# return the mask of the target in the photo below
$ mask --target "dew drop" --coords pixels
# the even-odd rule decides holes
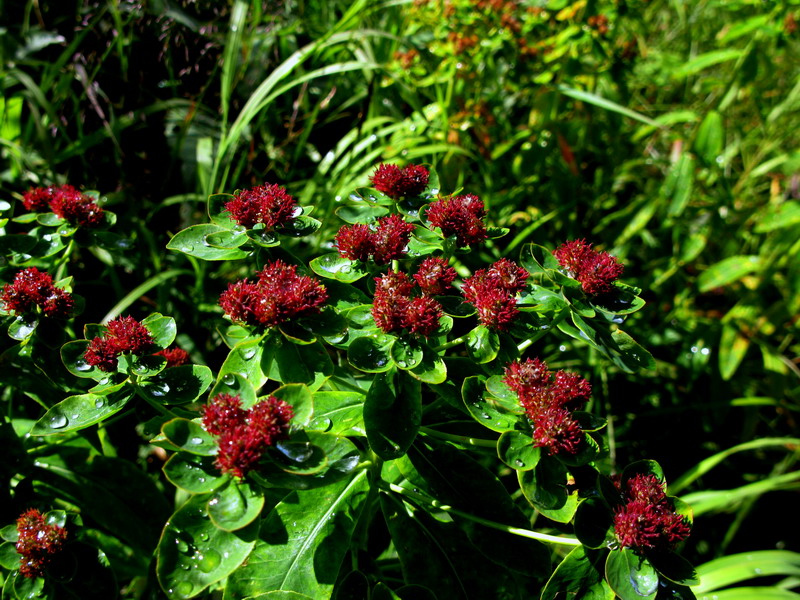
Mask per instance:
[[[74,367],[76,371],[83,372],[89,371],[93,368],[84,359],[80,359],[75,362]]]
[[[514,462],[514,464],[518,467],[524,467],[525,465],[525,464],[522,460],[518,459],[517,458]]]
[[[175,590],[176,594],[180,595],[184,597],[188,597],[191,596],[193,589],[192,583],[188,582],[182,582],[176,586]]]
[[[150,387],[150,394],[155,397],[163,397],[167,395],[170,391],[170,386],[165,382],[162,382],[154,384]]]
[[[198,568],[205,573],[209,573],[219,566],[221,562],[221,555],[215,550],[209,549],[203,554],[199,553],[195,556]]]
[[[208,533],[204,532],[202,532],[199,534],[199,538],[200,540],[205,542],[209,540],[209,536]]]
[[[105,404],[105,399],[103,398],[98,398],[97,400],[96,398],[94,405],[96,409],[98,409],[102,408]]]
[[[181,251],[186,253],[194,251],[194,245],[192,244],[185,244],[185,245],[181,247]]]
[[[229,386],[233,385],[235,381],[235,378],[233,374],[229,373],[222,378],[222,383]]]
[[[65,415],[61,414],[56,414],[51,416],[49,422],[49,426],[54,429],[58,429],[62,428],[66,426],[68,421]]]
[[[203,439],[199,437],[193,437],[192,439],[191,437],[190,443],[194,445],[199,445],[203,443]]]
[[[256,349],[254,348],[250,348],[242,353],[242,358],[245,360],[251,360],[256,354]]]

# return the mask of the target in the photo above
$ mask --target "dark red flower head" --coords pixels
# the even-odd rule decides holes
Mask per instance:
[[[449,267],[447,261],[438,257],[427,257],[420,265],[414,278],[424,294],[431,296],[444,294],[450,287],[457,275],[455,269]]]
[[[483,203],[478,196],[469,194],[436,201],[430,205],[427,211],[427,218],[432,226],[440,228],[445,237],[455,236],[459,246],[472,246],[481,242],[487,238],[487,232],[483,220],[487,214]]]
[[[665,492],[662,483],[654,474],[639,474],[628,479],[620,488],[623,498],[623,503],[615,509],[614,522],[614,532],[621,547],[628,547],[641,551],[657,549],[670,549],[688,537],[691,528],[688,519],[676,512]]]
[[[421,165],[408,165],[402,169],[392,164],[380,164],[370,178],[375,189],[394,199],[406,196],[418,196],[425,190],[429,179],[429,171]]]
[[[104,219],[104,211],[88,196],[80,192],[72,186],[67,185],[57,188],[49,205],[52,212],[72,225],[76,226],[93,227],[100,225]]]
[[[596,296],[606,294],[612,291],[614,281],[620,277],[625,267],[607,252],[597,252],[584,240],[580,239],[565,243],[552,253],[569,275],[580,282],[584,291],[588,294]]]
[[[123,354],[132,354],[138,356],[146,355],[153,350],[154,342],[152,335],[146,327],[131,316],[115,318],[108,323],[106,333],[91,340],[84,355],[85,362],[105,372],[114,371],[117,367],[117,358]]]
[[[588,401],[591,391],[590,383],[576,374],[559,371],[554,374],[549,371],[545,362],[536,358],[523,361],[515,361],[507,366],[503,380],[509,388],[517,394],[520,404],[525,410],[534,427],[534,446],[547,448],[551,454],[576,454],[584,436],[579,424],[571,415],[572,410],[581,408]]]
[[[240,397],[220,393],[204,409],[203,424],[208,432],[218,437],[218,451],[215,464],[224,473],[230,473],[239,478],[255,468],[266,450],[276,442],[287,437],[293,415],[293,409],[289,404],[272,396],[260,401],[248,410],[242,409]]]
[[[0,297],[0,301],[5,310],[19,316],[31,311],[36,307],[40,308],[45,315],[51,317],[65,318],[69,316],[74,304],[74,298],[66,291],[53,285],[52,277],[48,273],[40,271],[34,267],[30,267],[19,272],[12,283],[5,286]]]
[[[17,553],[21,555],[19,572],[27,578],[35,578],[44,575],[44,568],[50,561],[53,555],[61,550],[67,537],[67,530],[54,524],[48,524],[41,512],[35,509],[29,509],[17,519],[18,540],[16,544]]]
[[[431,335],[439,326],[439,322],[442,315],[441,305],[435,299],[425,296],[415,298],[411,296],[414,285],[411,279],[404,273],[399,273],[389,270],[387,274],[375,279],[376,285],[373,303],[372,314],[377,326],[385,332],[399,331],[408,328],[411,333],[426,336]]]
[[[190,362],[189,354],[181,348],[176,347],[174,348],[161,350],[155,353],[156,356],[162,356],[167,360],[166,367],[167,368],[186,365]]]
[[[365,262],[371,257],[375,250],[374,234],[368,225],[364,224],[355,224],[351,226],[343,226],[335,236],[335,245],[340,255],[350,260],[357,260]]]
[[[393,260],[403,257],[414,227],[411,223],[406,222],[398,213],[377,219],[375,230],[366,224],[357,224],[350,226],[344,226],[340,229],[335,238],[335,245],[342,256],[351,260],[359,260],[364,262],[371,258],[379,265],[388,264]]]
[[[507,329],[515,319],[519,311],[516,307],[516,294],[524,288],[529,275],[527,271],[509,259],[501,259],[493,264],[490,268],[477,270],[473,275],[465,281],[462,287],[464,298],[476,308],[479,320],[482,324],[489,328],[502,331]]]
[[[53,186],[30,188],[23,196],[23,205],[26,210],[30,212],[46,212],[50,210],[50,204],[58,188]]]
[[[268,263],[258,274],[256,283],[243,280],[230,284],[226,291],[220,296],[219,304],[227,315],[235,322],[244,324],[271,327],[295,318],[318,312],[328,297],[325,287],[310,277],[297,274],[297,267],[279,260]]]
[[[236,222],[249,229],[260,223],[264,223],[266,230],[271,230],[278,226],[286,223],[294,217],[297,209],[297,203],[293,197],[286,192],[285,188],[276,184],[265,184],[251,189],[237,192],[232,200],[225,204],[225,209]]]

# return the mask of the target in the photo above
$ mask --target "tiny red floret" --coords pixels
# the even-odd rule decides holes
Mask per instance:
[[[147,354],[153,349],[154,343],[152,335],[146,327],[131,316],[115,318],[107,324],[107,330],[104,335],[93,338],[90,342],[84,355],[85,362],[105,372],[110,372],[115,370],[117,366],[117,358],[122,354],[133,354],[139,356]]]
[[[470,194],[436,201],[430,205],[427,211],[427,218],[432,226],[441,228],[444,237],[456,236],[456,240],[459,246],[473,246],[487,239],[487,231],[483,221],[486,215],[486,211],[483,203],[478,196]]]
[[[412,333],[421,335],[427,337],[431,335],[438,329],[442,313],[441,305],[433,298],[429,296],[422,296],[411,300],[406,309],[406,323]]]
[[[21,555],[19,572],[27,578],[36,578],[44,575],[44,568],[50,561],[53,555],[61,551],[67,536],[67,532],[65,528],[52,524],[48,524],[40,511],[36,509],[29,509],[17,519],[18,540],[16,544],[16,551]]]
[[[409,242],[411,233],[414,229],[413,225],[405,221],[401,215],[395,214],[378,219],[377,228],[374,234],[374,244],[373,259],[376,264],[383,265],[402,257]]]
[[[286,192],[285,188],[276,184],[265,184],[246,190],[237,192],[232,200],[225,204],[225,209],[236,222],[249,229],[260,223],[265,225],[266,230],[271,230],[291,220],[296,215],[297,203],[293,197]]]
[[[287,403],[272,396],[260,401],[248,410],[242,409],[240,397],[227,394],[219,394],[204,408],[203,425],[209,433],[218,437],[218,450],[215,464],[224,473],[230,473],[236,477],[243,478],[247,473],[255,468],[266,450],[276,442],[287,437],[293,413],[292,407]]]
[[[553,254],[563,269],[572,277],[580,282],[583,290],[588,294],[594,296],[600,296],[613,291],[613,284],[622,274],[624,267],[617,259],[606,252],[595,251],[585,240],[579,239],[562,244]]]
[[[53,198],[58,188],[52,186],[32,188],[23,194],[23,205],[26,210],[30,212],[46,212],[50,210],[49,205]]]
[[[619,487],[623,497],[623,504],[616,508],[614,516],[614,530],[620,547],[628,547],[640,551],[671,549],[681,541],[688,537],[691,528],[688,519],[675,511],[667,496],[661,481],[654,474],[636,474]]]
[[[69,316],[74,305],[74,300],[70,293],[53,285],[52,277],[48,273],[41,271],[34,267],[30,267],[17,273],[13,282],[4,287],[0,296],[0,302],[6,311],[19,316],[31,311],[38,306],[47,317],[65,318]]]
[[[529,358],[524,361],[515,361],[507,366],[503,380],[509,388],[517,394],[520,403],[534,427],[533,437],[535,446],[547,448],[551,454],[576,454],[579,450],[584,438],[580,425],[572,416],[572,411],[581,408],[588,401],[591,391],[591,387],[588,381],[576,374],[559,371],[554,374],[550,372],[543,360]]]
[[[176,347],[169,349],[164,349],[154,354],[157,356],[162,356],[167,360],[166,367],[167,368],[186,365],[190,363],[189,353],[181,348]]]
[[[335,245],[340,255],[350,260],[357,260],[366,262],[375,251],[375,242],[373,233],[369,226],[365,224],[354,224],[354,225],[341,227],[335,238]]]
[[[256,283],[242,280],[229,285],[226,291],[221,294],[219,304],[232,321],[244,324],[272,327],[295,318],[318,312],[328,297],[325,287],[310,277],[297,274],[297,267],[279,260],[268,263],[258,274]]]
[[[87,227],[94,227],[102,224],[104,217],[104,211],[88,196],[80,192],[72,186],[64,185],[56,190],[49,205],[52,212],[72,225]]]
[[[425,190],[429,179],[429,171],[421,165],[409,165],[402,169],[394,164],[380,164],[375,170],[370,179],[375,189],[392,198],[396,199],[406,196],[418,196]]]
[[[447,261],[438,257],[427,257],[420,265],[414,277],[423,294],[430,296],[445,294],[446,290],[451,288],[451,285],[457,275],[455,269],[449,267]]]
[[[516,306],[516,294],[524,289],[528,275],[526,270],[508,259],[501,259],[493,264],[490,268],[477,270],[473,275],[465,281],[462,287],[464,298],[476,308],[479,320],[485,326],[495,330],[503,331],[508,329],[515,319],[519,312]]]

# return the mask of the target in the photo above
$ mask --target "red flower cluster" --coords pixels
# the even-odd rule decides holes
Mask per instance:
[[[397,331],[408,328],[411,333],[428,337],[439,327],[439,323],[442,313],[441,305],[429,295],[425,295],[418,297],[412,297],[413,283],[407,275],[390,270],[381,277],[375,278],[376,286],[373,303],[372,314],[377,326],[386,333]]]
[[[350,226],[344,226],[340,229],[335,238],[335,245],[342,256],[351,260],[359,260],[365,263],[371,256],[375,263],[380,265],[387,264],[393,260],[402,257],[404,253],[414,227],[411,223],[407,223],[402,216],[395,214],[378,219],[375,231],[366,224],[357,224]]]
[[[690,532],[690,525],[687,519],[675,511],[667,496],[662,483],[654,474],[639,474],[632,477],[622,484],[618,484],[625,503],[616,508],[614,518],[614,531],[620,546],[642,551],[657,549],[673,548],[679,542],[687,538]]]
[[[581,239],[564,243],[552,253],[568,274],[582,284],[582,288],[587,294],[595,296],[606,294],[612,291],[614,281],[619,278],[625,268],[617,259],[606,252],[595,251],[585,240]]]
[[[269,231],[291,220],[295,215],[297,204],[294,198],[286,192],[285,188],[276,184],[265,184],[251,189],[237,192],[232,200],[225,204],[225,210],[241,225],[249,229],[262,222]]]
[[[52,556],[61,550],[67,537],[67,530],[54,524],[49,524],[38,509],[29,509],[17,519],[18,540],[16,544],[16,551],[21,555],[20,573],[27,578],[35,578],[43,575],[45,566],[50,560]]]
[[[483,203],[477,195],[467,194],[462,196],[456,196],[449,199],[438,200],[430,205],[427,211],[427,218],[432,226],[440,228],[445,238],[455,235],[459,246],[472,246],[481,242],[487,238],[487,231],[483,221],[486,215],[486,211]]]
[[[105,372],[114,371],[117,367],[117,358],[122,354],[130,353],[139,356],[149,353],[153,349],[154,341],[152,336],[146,327],[132,317],[128,316],[115,318],[107,324],[107,330],[104,336],[92,338],[84,354],[84,359],[86,363]]]
[[[219,394],[213,398],[209,404],[204,407],[203,425],[209,433],[218,437],[218,451],[215,464],[224,473],[230,473],[239,478],[243,478],[245,474],[254,468],[268,447],[273,445],[276,441],[287,437],[293,410],[289,404],[272,396],[260,401],[248,410],[242,409],[240,397],[227,394]]]
[[[576,374],[559,371],[553,375],[548,369],[546,363],[536,358],[513,362],[506,367],[504,381],[517,395],[521,405],[525,410],[534,427],[533,437],[535,447],[546,447],[551,454],[575,454],[579,451],[584,435],[577,421],[572,418],[572,411],[580,408],[588,401],[591,391],[591,387],[588,381]]]
[[[294,318],[319,311],[319,307],[328,299],[326,288],[310,277],[297,274],[297,267],[278,260],[267,264],[257,275],[257,281],[241,280],[229,285],[226,291],[221,294],[219,302],[225,313],[235,322],[250,325],[274,326]]]
[[[427,257],[420,265],[417,272],[413,277],[421,289],[423,294],[430,296],[444,294],[446,290],[452,287],[451,285],[457,275],[456,270],[449,266],[446,260],[438,257]]]
[[[23,204],[27,211],[36,212],[51,211],[61,218],[73,225],[92,227],[99,225],[103,222],[103,210],[89,197],[83,194],[71,185],[64,185],[59,187],[54,186],[29,189],[23,196]]]
[[[406,196],[418,196],[425,190],[429,179],[429,172],[424,166],[411,164],[401,169],[397,166],[392,164],[380,164],[376,169],[370,179],[375,189],[394,199]]]
[[[6,311],[13,313],[19,316],[32,310],[37,305],[46,316],[64,318],[68,317],[74,305],[74,300],[71,294],[64,290],[53,285],[52,277],[47,273],[32,267],[18,272],[11,284],[5,285],[0,296],[0,302]]]
[[[488,269],[479,269],[473,275],[465,281],[461,289],[465,299],[476,308],[479,321],[484,325],[492,329],[502,331],[507,329],[516,317],[519,311],[516,307],[516,294],[524,290],[529,272],[509,259],[500,259]]]
[[[189,354],[181,348],[176,347],[169,349],[164,349],[159,351],[154,354],[156,356],[161,356],[165,358],[167,362],[165,368],[187,365],[190,361]]]

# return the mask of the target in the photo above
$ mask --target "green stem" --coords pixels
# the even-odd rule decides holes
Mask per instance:
[[[517,346],[519,352],[521,353],[526,349],[533,343],[532,339],[528,338],[522,342]]]
[[[63,278],[67,263],[73,250],[74,246],[74,239],[70,239],[70,241],[63,253],[54,266],[54,280],[57,281]]]
[[[482,447],[495,449],[497,442],[496,440],[481,439],[458,435],[440,432],[426,427],[421,427],[419,431],[434,438],[450,441],[464,445]]]
[[[574,538],[555,536],[521,528],[513,527],[485,519],[469,514],[416,493],[395,484],[388,483],[382,483],[378,485],[385,489],[413,499],[418,502],[424,503],[434,507],[439,510],[453,514],[469,520],[494,529],[516,535],[549,543],[573,546],[578,546],[582,545],[580,541]]]
[[[439,352],[443,350],[446,350],[453,347],[465,342],[467,336],[461,336],[443,344],[433,349],[434,352]]]

